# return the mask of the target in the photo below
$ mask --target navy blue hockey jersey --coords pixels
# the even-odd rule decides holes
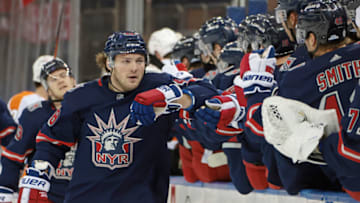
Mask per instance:
[[[347,190],[353,191],[360,192],[360,177],[359,173],[360,167],[360,123],[359,119],[360,105],[360,85],[358,85],[355,92],[355,95],[351,95],[350,99],[352,102],[346,111],[344,116],[341,121],[341,129],[338,133],[334,133],[329,136],[321,141],[319,146],[325,160],[329,167],[335,171],[336,175],[340,182],[343,187]]]
[[[2,172],[0,175],[0,185],[17,190],[20,170],[24,167],[24,163],[26,160],[29,164],[35,151],[36,137],[37,133],[55,111],[55,107],[48,101],[41,101],[43,102],[38,102],[31,105],[26,108],[19,119],[19,124],[14,138],[4,150],[2,154],[1,162],[3,166]],[[55,168],[54,174],[54,178],[51,179],[51,187],[47,197],[54,202],[63,202],[65,192],[73,171],[73,158],[75,153],[75,149],[73,149],[67,153],[65,159],[61,161],[57,168]]]
[[[6,103],[1,100],[0,101],[0,144],[3,146],[5,146],[10,142],[14,135],[16,130],[17,125],[13,119],[9,111],[8,110]]]
[[[355,44],[337,50],[311,60],[305,57],[299,59],[295,56],[289,58],[287,63],[280,68],[280,74],[278,94],[285,97],[295,99],[306,103],[316,108],[322,109],[337,108],[339,118],[344,114],[343,109],[349,105],[350,101],[349,99],[357,83],[357,79],[360,77],[359,73],[359,45]],[[305,163],[295,165],[288,159],[275,150],[274,155],[268,156],[272,160],[264,160],[267,156],[262,156],[261,151],[265,152],[268,148],[263,137],[263,133],[261,117],[261,106],[262,100],[270,95],[262,94],[257,94],[248,98],[248,118],[246,122],[246,132],[249,145],[243,147],[245,160],[253,163],[259,162],[268,165],[273,162],[277,162],[278,173],[285,188],[292,194],[296,194],[300,189],[308,187],[316,187],[324,189],[330,188],[331,189],[337,188],[337,181],[328,179],[329,175],[325,174],[332,170],[325,170],[322,168]],[[268,150],[267,155],[272,154]]]
[[[212,82],[217,89],[221,90],[225,90],[230,87],[233,86],[233,81],[236,76],[239,75],[240,71],[240,69],[239,67],[229,66],[226,70],[217,73],[214,79],[212,79]]]
[[[62,104],[61,110],[56,112],[43,127],[37,137],[36,153],[33,160],[46,160],[53,164],[57,164],[59,160],[64,157],[64,152],[77,143],[78,147],[74,162],[74,169],[73,176],[66,193],[65,202],[166,202],[167,198],[169,179],[169,157],[167,147],[168,134],[172,126],[175,114],[162,115],[152,126],[138,126],[130,117],[130,105],[138,93],[166,84],[173,83],[173,78],[167,74],[147,73],[144,77],[138,88],[126,93],[118,93],[111,91],[108,87],[109,76],[105,76],[99,80],[87,83],[66,94]],[[216,90],[209,83],[197,80],[185,87],[190,90],[195,97],[195,109],[203,104],[204,100],[216,94]]]
[[[360,77],[360,44],[352,44],[328,53],[314,59],[307,61],[301,66],[290,68],[287,73],[280,82],[278,95],[298,100],[320,109],[336,109],[339,121],[344,114],[344,111],[349,107],[351,95],[352,95]],[[306,163],[300,164],[292,164],[290,160],[283,157],[280,153],[276,151],[277,163],[278,161],[279,174],[286,189],[292,193],[296,193],[301,189],[305,187],[313,187],[323,189],[334,189],[339,188],[338,181],[334,178],[335,168],[327,167],[320,167]]]

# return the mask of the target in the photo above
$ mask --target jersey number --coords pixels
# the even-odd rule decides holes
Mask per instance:
[[[335,109],[336,111],[339,123],[340,124],[341,119],[344,114],[344,113],[341,101],[339,95],[337,91],[335,91],[325,95],[321,100],[319,108],[322,109]],[[354,108],[350,108],[349,111],[348,116],[351,118],[346,132],[351,133],[358,119],[359,115],[359,109]],[[360,136],[360,128],[357,129],[357,134],[359,134]]]
[[[351,117],[347,130],[348,133],[351,133],[358,119],[359,115],[359,109],[354,108],[350,108],[349,111],[348,116]],[[360,134],[360,128],[358,128],[356,134]]]
[[[340,121],[344,113],[341,101],[339,95],[338,91],[334,91],[334,92],[329,93],[323,96],[320,103],[319,109],[335,109],[336,111],[339,123],[340,125]]]

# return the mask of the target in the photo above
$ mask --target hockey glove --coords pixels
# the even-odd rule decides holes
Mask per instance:
[[[50,183],[49,181],[51,177],[54,169],[49,162],[43,161],[35,160],[32,165],[32,166],[26,169],[26,175],[20,180],[19,187],[19,197],[18,202],[27,202],[31,203],[40,202],[51,202],[48,200],[47,193],[50,188]]]
[[[0,203],[12,203],[14,197],[13,193],[15,192],[11,189],[3,186],[0,186]]]
[[[210,99],[205,101],[206,107],[201,108],[196,111],[195,116],[198,119],[205,121],[209,127],[215,129],[218,134],[223,135],[227,135],[232,136],[241,133],[243,129],[239,129],[238,123],[245,115],[245,107],[240,106],[236,98],[232,95],[216,96]]]
[[[319,152],[317,147],[321,138],[335,132],[338,132],[340,128],[339,125],[336,112],[334,109],[328,110],[321,110],[315,109],[299,101],[288,99],[278,96],[273,96],[265,99],[262,105],[262,114],[264,134],[266,141],[271,144],[282,154],[292,159],[293,163],[300,162],[310,162],[316,164],[324,164],[324,162],[319,159]]]
[[[247,95],[253,94],[259,92],[270,92],[272,86],[276,83],[273,74],[275,69],[276,61],[274,56],[275,50],[273,46],[269,46],[268,48],[259,52],[246,54],[243,58],[240,65],[240,77],[235,78],[234,84],[244,89],[244,94]]]
[[[183,93],[179,86],[172,84],[170,85],[163,85],[155,89],[150,90],[140,93],[135,97],[134,101],[131,106],[131,114],[134,119],[138,121],[143,125],[148,126],[152,124],[156,119],[160,115],[170,113],[179,110],[182,106],[180,104],[172,102],[182,97]]]
[[[171,75],[179,79],[183,79],[183,80],[192,78],[193,76],[192,74],[187,71],[187,69],[184,64],[177,60],[171,60],[164,62],[164,66],[162,67],[162,71]]]

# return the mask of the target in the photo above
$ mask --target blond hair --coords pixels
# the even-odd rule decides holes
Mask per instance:
[[[110,71],[107,67],[107,57],[105,53],[106,52],[100,52],[96,54],[96,63],[98,67],[106,71],[106,72],[110,72]]]

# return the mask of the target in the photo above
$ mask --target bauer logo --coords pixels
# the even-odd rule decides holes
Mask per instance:
[[[133,153],[134,143],[143,140],[139,138],[129,137],[139,126],[128,128],[126,128],[130,115],[126,117],[119,123],[117,123],[115,116],[114,110],[112,108],[109,118],[107,122],[102,120],[98,115],[94,114],[97,124],[97,126],[95,126],[88,124],[88,126],[95,136],[88,136],[87,138],[91,141],[92,147],[92,161],[95,166],[108,168],[112,170],[116,168],[120,168],[127,167],[132,163],[133,159]]]

